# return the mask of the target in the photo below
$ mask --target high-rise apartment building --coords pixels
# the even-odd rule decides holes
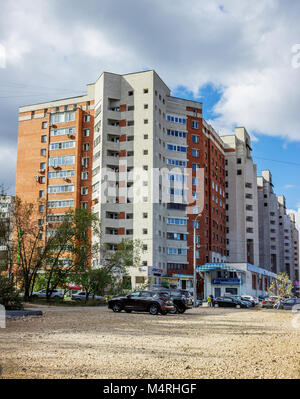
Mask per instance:
[[[271,172],[268,170],[262,170],[262,176],[257,178],[259,218],[259,242],[260,266],[275,273],[287,272],[292,280],[298,280],[299,269],[298,264],[298,231],[295,224],[295,216],[293,213],[287,214],[285,196],[278,196],[274,193]]]
[[[43,241],[51,228],[51,222],[59,222],[61,216],[70,208],[83,207],[91,210],[91,200],[92,194],[91,190],[94,119],[94,98],[93,87],[88,86],[88,94],[84,96],[28,106],[21,107],[19,111],[19,127],[16,184],[16,195],[24,201],[32,203],[40,201],[39,212],[42,218],[50,209],[51,213],[47,220],[49,225],[44,228]]]
[[[257,177],[256,166],[253,162],[251,155],[251,144],[250,137],[245,128],[241,127],[235,129],[234,135],[223,136],[221,137],[224,143],[225,151],[226,173],[226,207],[227,229],[227,258],[228,262],[244,262],[259,266],[259,243],[258,220],[257,189]]]
[[[41,214],[51,209],[48,222],[55,221],[70,208],[83,206],[100,216],[102,229],[102,242],[113,252],[124,238],[141,240],[144,248],[141,268],[132,270],[132,287],[147,280],[150,269],[174,277],[182,282],[181,286],[191,286],[193,267],[193,236],[194,218],[197,234],[197,265],[212,261],[219,262],[226,260],[225,193],[225,166],[223,142],[213,128],[203,120],[201,103],[170,96],[170,90],[153,70],[125,75],[103,73],[95,84],[88,85],[86,96],[54,101],[20,108],[16,195],[27,201],[44,200],[40,207]],[[94,268],[101,265],[105,260],[100,255],[93,263]],[[45,225],[45,237],[49,228]]]
[[[277,196],[274,192],[273,188],[274,186],[272,182],[272,173],[268,170],[262,170],[262,176],[257,177],[258,201],[259,237],[259,258],[260,266],[277,274],[280,270],[280,252],[281,242],[279,220],[279,206]]]
[[[93,212],[99,213],[102,223],[102,239],[113,251],[123,238],[142,240],[145,249],[140,270],[132,270],[132,285],[146,280],[149,266],[161,271],[163,275],[182,277],[182,286],[190,285],[186,279],[187,274],[192,279],[193,269],[193,220],[201,213],[197,220],[197,263],[204,263],[210,261],[221,261],[225,259],[225,207],[224,154],[222,142],[216,132],[202,118],[202,103],[177,98],[170,96],[170,90],[154,71],[123,75],[103,73],[95,84],[95,121],[93,179]],[[104,262],[100,256],[98,263]]]

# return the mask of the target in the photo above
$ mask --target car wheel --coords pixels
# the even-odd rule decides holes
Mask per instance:
[[[175,308],[169,311],[170,314],[174,314],[178,313],[178,311],[176,307],[173,307]]]
[[[214,307],[217,308],[219,307],[219,304],[217,302]]]
[[[159,309],[157,305],[156,304],[152,304],[154,305],[151,305],[149,309],[149,313],[152,315],[157,315],[159,311]]]
[[[237,304],[236,307],[238,309],[242,308],[241,307],[241,305]]]
[[[185,313],[186,309],[184,308],[178,308],[177,311],[180,315],[181,314]]]
[[[112,308],[113,312],[121,312],[122,309],[120,303],[115,303]]]
[[[161,314],[163,315],[167,315],[168,311],[166,310],[161,310]]]

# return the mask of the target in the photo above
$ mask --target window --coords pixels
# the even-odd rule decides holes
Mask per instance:
[[[45,162],[41,162],[40,165],[40,169],[45,169],[46,167],[46,163]]]
[[[148,124],[148,119],[144,119],[144,124]]]
[[[74,169],[70,169],[72,170],[63,170],[51,172],[48,173],[48,177],[49,179],[58,178],[65,178],[65,179],[70,177],[74,177],[75,176],[75,172]]]
[[[199,127],[199,123],[196,121],[192,121],[192,128],[194,129],[198,129]]]
[[[66,128],[51,130],[50,132],[50,136],[53,137],[64,135],[68,135],[68,136],[76,133],[76,128],[74,127],[69,127],[71,128]]]
[[[42,213],[44,212],[44,205],[39,205],[39,212]]]
[[[134,107],[135,106],[131,105],[127,107],[127,111],[134,111]]]
[[[41,149],[41,156],[46,156],[46,149]]]
[[[73,207],[74,205],[74,200],[61,200],[59,201],[48,201],[47,206],[47,208],[58,208],[69,207]]]
[[[242,162],[241,158],[237,158],[237,164],[241,164]]]
[[[59,166],[75,164],[75,155],[69,155],[65,156],[55,157],[50,157],[49,160],[49,166],[55,166],[53,167]]]
[[[144,134],[144,139],[148,139],[148,134],[146,134],[145,136]]]
[[[68,122],[76,120],[75,119],[75,112],[73,111],[69,112],[64,112],[60,113],[58,112],[54,114],[51,115],[50,120],[51,126],[52,124]]]
[[[135,91],[129,91],[128,94],[128,96],[133,96],[134,92]]]
[[[143,170],[148,171],[148,167],[149,166],[145,165],[143,166]]]
[[[53,150],[67,149],[71,148],[75,148],[75,141],[66,141],[62,142],[59,142],[51,143],[49,147],[50,151]]]
[[[39,198],[44,198],[45,197],[45,193],[44,190],[40,190],[39,193]]]
[[[167,129],[167,135],[175,137],[186,138],[186,132],[174,130]]]
[[[143,155],[148,155],[148,150],[143,150]]]
[[[46,129],[47,127],[47,122],[42,122],[42,129]]]
[[[192,136],[192,142],[195,143],[199,143],[199,136],[193,135]]]
[[[81,177],[82,180],[88,180],[88,172],[82,172]]]
[[[143,213],[143,218],[146,219],[148,218],[148,213]]]
[[[147,94],[149,91],[149,89],[147,88],[144,89],[144,94]]]
[[[45,176],[41,176],[39,179],[39,181],[41,184],[45,184]]]
[[[89,164],[89,158],[87,157],[83,157],[82,160],[82,165],[84,168],[88,168]]]
[[[61,193],[70,192],[74,192],[74,185],[72,184],[70,185],[58,185],[48,186],[48,192],[49,194],[54,193]]]
[[[187,149],[185,146],[180,146],[172,144],[167,144],[167,150],[172,151],[182,152],[186,153]]]
[[[199,157],[199,150],[195,149],[192,149],[192,156],[195,157]]]
[[[181,166],[185,167],[186,165],[186,161],[177,160],[173,159],[167,159],[167,163],[168,165]]]
[[[237,171],[237,175],[242,175],[242,170],[238,169]]]
[[[174,225],[187,225],[187,221],[186,219],[172,218],[168,218],[167,220],[167,224]]]
[[[84,143],[83,146],[83,151],[88,151],[89,149],[89,143]]]
[[[86,115],[88,114],[84,115],[83,121],[86,122],[84,123],[90,122],[90,115]]]
[[[186,124],[186,118],[184,118],[180,117],[167,114],[166,116],[166,120],[170,122],[178,123],[182,124]]]
[[[127,121],[127,126],[134,126],[134,121]]]
[[[48,136],[45,135],[41,136],[41,142],[43,142],[43,143],[47,142],[47,137]]]
[[[84,129],[83,132],[83,136],[85,137],[89,137],[90,133],[90,129]]]
[[[86,201],[82,201],[81,204],[81,209],[88,209],[88,202]]]
[[[144,109],[148,109],[148,104],[144,104]]]
[[[143,229],[143,234],[146,235],[148,234],[148,229]]]

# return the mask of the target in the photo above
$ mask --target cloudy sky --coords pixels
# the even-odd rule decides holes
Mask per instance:
[[[250,1],[232,0],[84,0],[0,0],[0,121],[0,179],[13,193],[17,142],[17,115],[19,106],[85,93],[85,84],[93,82],[104,71],[124,73],[154,68],[175,94],[203,101],[206,117],[221,134],[228,134],[236,126],[245,126],[253,138],[253,154],[259,170],[268,169],[272,170],[276,193],[286,195],[288,207],[296,210],[300,205],[300,22],[300,2],[296,0],[254,0]]]

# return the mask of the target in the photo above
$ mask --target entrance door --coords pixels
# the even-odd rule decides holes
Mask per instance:
[[[214,290],[215,294],[215,298],[222,296],[221,295],[221,288],[215,288]]]
[[[181,289],[184,289],[185,291],[186,287],[186,280],[181,280]]]

